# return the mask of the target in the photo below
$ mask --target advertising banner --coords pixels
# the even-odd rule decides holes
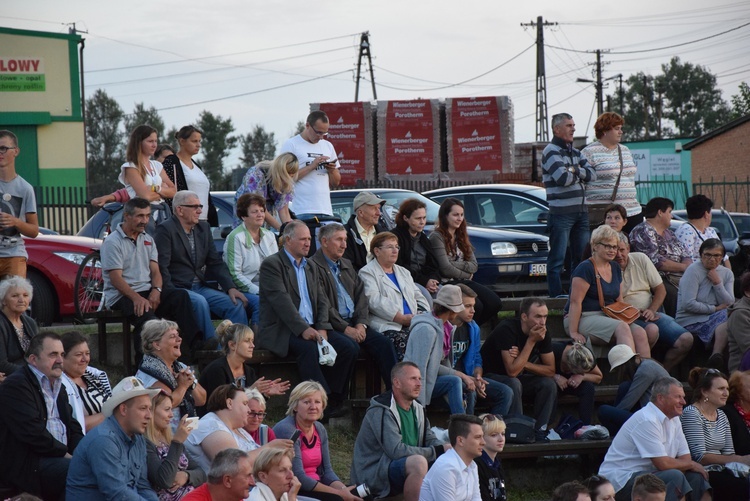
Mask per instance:
[[[503,164],[500,119],[500,114],[496,97],[485,97],[483,98],[452,98],[447,102],[449,154],[453,161],[453,171],[460,172],[490,170],[502,171]]]
[[[317,105],[313,105],[313,109],[318,109],[326,113],[329,118],[329,133],[327,140],[331,142],[335,148],[340,165],[341,185],[346,186],[354,186],[357,180],[362,180],[372,177],[374,150],[374,140],[372,132],[371,107],[369,102],[355,102],[353,103],[321,103]]]
[[[24,57],[0,56],[0,92],[44,92],[46,89],[46,81],[44,69],[44,59],[37,57]]]
[[[381,138],[379,142],[379,156],[380,174],[395,175],[431,175],[439,170],[439,144],[440,132],[438,103],[434,100],[423,100],[378,102],[378,131]]]

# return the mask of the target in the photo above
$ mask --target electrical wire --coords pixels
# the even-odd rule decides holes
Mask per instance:
[[[553,104],[548,105],[548,109],[563,103],[585,91],[589,90],[591,89],[587,86],[579,90],[573,94]],[[525,115],[521,117],[516,118],[516,120],[519,120],[531,117],[536,115],[536,111],[528,115]]]

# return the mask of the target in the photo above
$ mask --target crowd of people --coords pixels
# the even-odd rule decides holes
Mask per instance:
[[[467,233],[462,201],[449,197],[441,205],[434,230],[427,235],[425,204],[413,198],[401,203],[392,229],[381,223],[382,198],[367,191],[355,196],[349,221],[336,221],[328,192],[340,182],[335,149],[327,140],[328,116],[313,111],[301,133],[286,142],[277,158],[250,168],[237,191],[235,226],[218,255],[211,231],[210,183],[193,157],[199,152],[202,132],[191,125],[177,131],[178,152],[159,146],[155,129],[143,124],[132,132],[119,178],[124,187],[91,203],[124,202],[123,220],[102,243],[103,306],[121,311],[132,320],[138,369],[112,388],[105,372],[91,366],[87,338],[79,332],[40,331],[27,313],[33,291],[25,276],[22,242],[13,257],[0,256],[0,407],[0,439],[3,449],[18,452],[0,457],[0,485],[49,499],[270,500],[361,500],[402,494],[405,500],[507,500],[502,460],[507,419],[530,414],[535,441],[550,441],[560,395],[577,397],[579,428],[601,423],[613,440],[597,477],[561,485],[553,496],[559,500],[662,499],[747,499],[750,494],[750,380],[747,332],[750,273],[741,277],[742,300],[734,301],[734,276],[721,241],[710,226],[712,202],[701,194],[687,199],[688,222],[675,234],[669,228],[673,202],[655,197],[642,209],[636,200],[633,157],[621,141],[623,120],[615,113],[604,113],[595,124],[597,141],[580,152],[571,146],[575,125],[570,114],[553,116],[554,139],[543,153],[543,178],[550,208],[549,296],[566,298],[564,327],[569,339],[553,339],[547,328],[548,307],[544,297],[523,298],[517,316],[498,322],[501,298],[473,278],[478,264]],[[332,468],[326,422],[347,413],[346,400],[360,349],[373,359],[386,392],[372,397],[357,434],[347,486]],[[301,384],[258,377],[251,363],[255,346],[294,360]],[[621,380],[615,402],[595,408],[595,389],[605,376],[593,353],[593,345],[608,347],[609,367]],[[669,375],[692,350],[700,348],[712,352],[705,366],[691,370],[692,404],[686,406],[683,384]],[[13,227],[17,235],[34,236],[35,212],[33,196],[18,222],[0,213],[0,225]],[[446,407],[451,414],[446,437],[438,438],[426,417],[426,406]],[[268,398],[288,399],[286,417],[272,427],[263,423]],[[191,366],[196,350],[217,349],[222,354],[197,374]],[[0,130],[0,161],[20,151],[14,134]],[[562,270],[570,269],[570,293],[563,290]],[[483,324],[492,331],[483,343],[479,334]],[[0,178],[6,179],[9,163],[0,162]]]

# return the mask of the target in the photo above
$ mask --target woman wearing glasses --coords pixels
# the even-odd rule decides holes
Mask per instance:
[[[234,323],[229,320],[223,320],[216,328],[217,337],[224,356],[214,360],[206,366],[201,373],[199,380],[200,385],[205,389],[207,395],[211,395],[215,389],[224,384],[234,384],[243,389],[256,389],[267,396],[276,395],[282,395],[288,390],[290,383],[279,379],[267,381],[264,377],[258,378],[250,363],[254,350],[254,332],[247,325]],[[199,409],[199,415],[205,414],[205,409]]]
[[[682,428],[689,447],[692,460],[706,466],[709,471],[709,482],[712,486],[714,499],[719,500],[734,500],[741,501],[750,499],[750,483],[746,475],[750,469],[750,455],[742,456],[736,454],[729,422],[726,415],[720,408],[726,405],[729,394],[729,386],[725,375],[716,369],[696,367],[690,371],[688,381],[693,391],[693,403],[684,408],[681,417]],[[720,467],[730,463],[740,463],[739,468],[745,474],[739,478],[733,473],[733,467]]]
[[[602,310],[600,303],[597,282],[601,285],[605,305],[622,299],[621,285],[622,281],[622,272],[619,265],[614,260],[617,254],[619,237],[618,232],[605,224],[594,230],[591,236],[592,257],[580,263],[572,274],[570,297],[565,307],[564,328],[573,340],[583,344],[590,338],[593,344],[609,345],[614,337],[615,344],[625,344],[644,358],[651,358],[651,348],[658,338],[658,331],[652,331],[648,334],[644,329],[634,323],[629,325],[625,322],[608,317]]]
[[[258,445],[263,446],[277,438],[272,428],[262,422],[266,416],[266,400],[259,390],[255,388],[246,388],[245,392],[248,398],[248,420],[244,428],[252,437]]]
[[[730,269],[720,265],[726,251],[720,239],[711,238],[704,241],[699,250],[700,260],[690,265],[685,271],[679,283],[679,290],[676,321],[700,339],[707,348],[713,339],[713,352],[707,363],[709,367],[724,369],[726,365],[723,354],[728,342],[727,319],[727,308],[734,303],[734,276]]]

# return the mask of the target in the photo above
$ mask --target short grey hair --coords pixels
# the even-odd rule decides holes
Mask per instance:
[[[572,115],[571,115],[567,113],[560,113],[553,115],[551,121],[551,125],[553,129],[559,125],[566,120],[571,120],[573,119]]]
[[[172,321],[163,319],[154,319],[146,322],[143,327],[141,333],[141,342],[143,354],[154,355],[153,343],[160,340],[169,329],[178,329],[178,324]]]
[[[195,192],[188,190],[182,190],[177,192],[173,198],[172,205],[176,207],[183,205],[185,205],[189,198],[194,197],[199,198]]]
[[[330,239],[334,233],[342,231],[346,232],[347,231],[344,225],[338,222],[334,222],[322,226],[318,231],[318,239],[321,243],[323,238]]]
[[[625,243],[629,248],[630,244],[628,235],[623,232],[620,232],[618,237],[620,242]]]
[[[669,395],[670,389],[672,386],[683,387],[682,383],[674,377],[665,377],[659,379],[653,384],[652,389],[651,402],[656,402],[658,396],[665,396]]]
[[[16,288],[28,293],[30,302],[33,297],[33,287],[29,280],[20,276],[10,276],[0,282],[0,303],[4,302],[7,295],[11,290]]]
[[[303,227],[308,227],[303,221],[299,220],[293,220],[288,222],[285,226],[281,236],[282,241],[282,245],[286,243],[287,240],[294,236],[297,229]]]
[[[246,388],[245,393],[249,400],[256,400],[264,408],[268,407],[267,406],[265,398],[257,388]]]
[[[215,457],[211,464],[210,468],[207,475],[208,483],[216,485],[221,483],[224,476],[236,476],[240,470],[238,464],[240,460],[249,458],[249,455],[244,451],[234,448],[229,448],[219,452]]]

